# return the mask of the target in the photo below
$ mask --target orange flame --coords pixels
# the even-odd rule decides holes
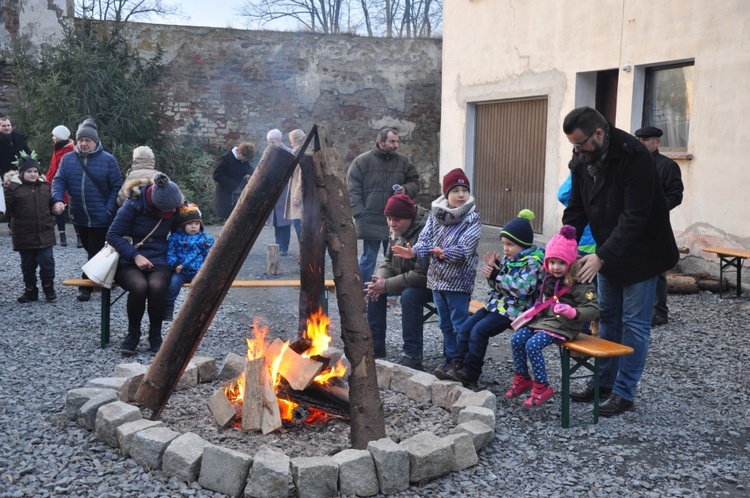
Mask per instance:
[[[322,372],[314,378],[314,382],[318,384],[325,385],[329,383],[332,378],[341,378],[346,374],[347,368],[339,359],[334,366],[329,369]]]
[[[330,345],[332,339],[328,332],[328,328],[330,321],[321,308],[317,311],[312,313],[307,320],[307,328],[305,334],[306,338],[311,342],[311,346],[306,351],[302,353],[303,357],[307,358],[324,353]]]

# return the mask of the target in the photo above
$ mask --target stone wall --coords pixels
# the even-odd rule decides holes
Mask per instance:
[[[221,148],[228,148],[242,141],[254,141],[259,149],[265,149],[265,135],[269,129],[278,128],[286,134],[297,127],[308,131],[313,124],[327,125],[337,148],[347,164],[358,154],[370,149],[380,127],[393,126],[400,130],[402,138],[400,151],[412,158],[422,176],[422,193],[418,200],[425,205],[440,194],[438,162],[441,90],[441,40],[393,40],[342,35],[338,36],[131,23],[130,39],[145,56],[153,55],[159,46],[164,52],[165,73],[158,91],[165,111],[164,131],[172,136],[204,139]],[[37,46],[61,35],[52,28],[65,20],[65,0],[11,0],[4,3],[0,25],[0,48],[7,49],[12,35],[28,37]],[[0,54],[0,111],[8,112],[15,93],[9,77],[9,66]]]

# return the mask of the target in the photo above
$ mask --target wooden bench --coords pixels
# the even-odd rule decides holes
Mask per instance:
[[[100,311],[101,329],[100,336],[102,349],[105,349],[110,339],[110,313],[111,307],[128,291],[123,291],[113,302],[111,299],[111,289],[104,288],[87,279],[68,279],[62,282],[62,286],[86,287],[90,287],[101,290]],[[292,287],[299,288],[301,284],[299,280],[234,280],[231,286],[233,288],[287,288]],[[324,302],[327,313],[328,293],[335,289],[335,285],[333,280],[326,280]],[[182,287],[190,287],[191,283],[185,283]],[[113,289],[118,287],[115,283]]]
[[[597,424],[599,417],[599,367],[601,358],[615,357],[633,354],[634,350],[630,347],[582,333],[575,339],[558,344],[561,357],[562,384],[561,391],[561,427],[570,428],[570,379],[588,378],[589,374],[578,376],[572,376],[581,366],[593,374],[594,390],[593,419],[589,422],[584,422],[576,425],[583,425],[589,423]]]
[[[713,253],[719,257],[720,263],[720,281],[719,286],[720,294],[720,298],[723,297],[723,273],[729,268],[733,268],[736,273],[736,296],[740,298],[741,292],[741,270],[745,259],[750,258],[750,251],[741,249],[720,247],[707,247],[702,249],[704,252]]]

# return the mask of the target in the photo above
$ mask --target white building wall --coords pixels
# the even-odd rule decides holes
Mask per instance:
[[[700,249],[708,244],[750,248],[750,168],[746,164],[745,151],[749,137],[750,95],[746,90],[750,75],[750,2],[743,0],[708,2],[700,0],[512,0],[447,0],[444,4],[443,78],[442,90],[441,175],[457,165],[472,171],[472,145],[466,134],[473,124],[466,120],[473,102],[543,95],[549,98],[544,235],[549,237],[559,228],[562,209],[556,199],[557,188],[566,176],[572,149],[562,131],[562,119],[574,107],[593,104],[583,73],[619,68],[616,127],[632,132],[640,126],[643,66],[694,59],[693,95],[688,152],[694,158],[678,160],[686,188],[683,203],[670,214],[679,245],[689,247],[693,255],[702,256]],[[621,70],[628,63],[634,70]]]

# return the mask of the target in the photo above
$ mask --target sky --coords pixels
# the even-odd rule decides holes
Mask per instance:
[[[182,19],[178,18],[168,19],[155,19],[151,22],[162,24],[170,24],[200,26],[206,26],[224,28],[230,27],[238,29],[246,29],[243,20],[237,15],[244,0],[172,0],[167,3],[179,5],[184,15],[189,16],[189,19]],[[273,25],[268,24],[266,29],[284,29],[282,25]]]

